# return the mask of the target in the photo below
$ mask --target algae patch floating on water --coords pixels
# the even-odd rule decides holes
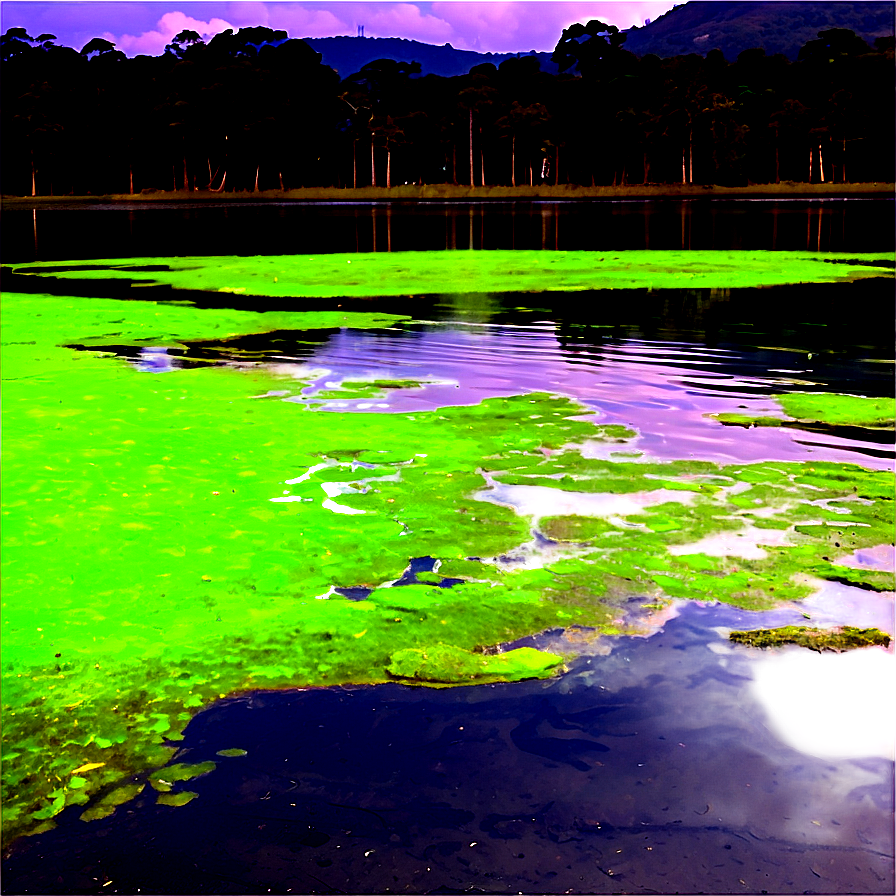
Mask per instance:
[[[517,681],[533,678],[542,678],[554,674],[563,664],[563,657],[530,648],[520,648],[502,653],[487,655],[466,651],[451,645],[438,644],[423,648],[408,648],[395,652],[386,670],[394,678],[412,683],[446,686],[466,684],[479,684],[498,681]]]
[[[822,392],[818,393],[791,393],[771,396],[778,402],[786,416],[782,417],[729,413],[711,415],[720,422],[731,425],[776,427],[781,426],[798,426],[802,424],[822,424],[832,427],[852,427],[893,429],[896,422],[896,401],[892,398],[876,398]]]
[[[410,415],[330,412],[283,400],[305,383],[250,364],[173,370],[154,377],[101,352],[75,352],[62,345],[168,344],[283,328],[395,326],[399,316],[324,312],[256,313],[129,301],[4,295],[4,733],[4,821],[9,837],[48,821],[68,806],[85,807],[84,818],[101,817],[140,792],[146,779],[163,781],[182,729],[203,706],[241,690],[388,680],[403,669],[416,681],[432,680],[431,651],[495,664],[487,674],[506,679],[517,674],[482,650],[535,632],[577,624],[617,632],[619,609],[631,594],[719,599],[754,608],[810,592],[798,574],[847,575],[825,557],[831,552],[891,541],[892,476],[849,465],[648,463],[588,459],[581,450],[586,441],[623,441],[635,433],[581,419],[590,409],[564,397],[539,392]],[[476,496],[491,487],[541,488],[556,499],[625,495],[624,513],[575,522],[567,512],[524,513]],[[787,536],[755,560],[688,549],[716,531],[751,532],[761,521]],[[585,546],[576,553],[525,569],[501,561],[530,540],[538,524],[561,541],[574,538]],[[399,586],[410,561],[429,557],[436,572]],[[857,583],[886,587],[886,573],[852,570]],[[557,667],[544,653],[525,673]]]
[[[843,282],[872,277],[893,277],[893,258],[870,253],[722,250],[636,250],[610,251],[492,250],[484,251],[444,251],[243,257],[239,256],[187,257],[170,259],[148,258],[95,260],[87,263],[45,262],[9,268],[19,274],[67,279],[128,281],[167,284],[177,288],[260,296],[345,297],[417,295],[423,293],[489,293],[495,291],[574,291],[592,289],[755,287],[810,282]]]
[[[797,626],[787,626],[774,629],[759,629],[747,631],[732,631],[728,638],[733,642],[761,648],[772,647],[794,644],[819,652],[827,650],[838,652],[872,646],[888,647],[891,640],[890,636],[876,628],[861,629],[854,627],[844,626],[829,630]]]

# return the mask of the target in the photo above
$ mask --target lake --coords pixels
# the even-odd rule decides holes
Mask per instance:
[[[151,202],[86,207],[74,203],[36,211],[4,210],[2,229],[5,259],[17,261],[153,255],[268,254],[406,250],[544,248],[567,249],[753,249],[837,251],[891,251],[892,203],[874,198],[814,199],[575,202],[548,202],[308,203],[224,202],[213,205]]]
[[[877,628],[893,636],[893,425],[791,407],[790,397],[860,396],[893,416],[892,200],[443,204],[128,206],[5,211],[4,410],[4,769],[8,831],[27,832],[4,852],[4,893],[892,893],[894,886],[894,644],[839,653],[733,644],[730,631],[792,626]],[[499,664],[510,656],[535,665],[525,674]],[[461,651],[435,665],[440,644]]]

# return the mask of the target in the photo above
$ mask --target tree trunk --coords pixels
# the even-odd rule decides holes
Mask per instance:
[[[133,167],[132,163],[129,163],[129,185],[130,195],[134,195],[134,186],[133,171]]]
[[[824,183],[825,181],[823,165],[822,148],[820,143],[818,146],[819,164],[819,168],[820,182]]]
[[[370,147],[371,151],[371,184],[374,188],[376,186],[375,171],[374,148],[373,138],[371,136],[371,143]]]
[[[386,187],[391,189],[391,150],[387,147],[387,157],[386,180]]]
[[[813,162],[813,151],[811,147],[809,150],[809,171],[808,182],[810,183],[812,182]]]
[[[554,182],[554,186],[557,186],[559,181],[559,145],[555,149],[555,163]],[[556,241],[556,230],[555,232],[555,243]]]
[[[845,137],[842,142],[843,155],[842,156],[841,179],[843,183],[847,182],[846,164],[845,147]]]
[[[683,148],[682,155],[682,184],[686,184],[687,180],[686,179],[686,152]]]
[[[187,160],[184,154],[183,161],[183,186],[185,191],[189,191],[189,183],[187,165]]]
[[[469,111],[469,155],[470,177],[470,186],[474,188],[474,176],[473,153],[473,128],[472,123],[473,119],[472,112],[472,107]]]
[[[282,170],[278,172],[280,188],[281,192],[284,192],[285,190],[282,174]]]
[[[227,174],[226,170],[225,170],[221,185],[220,187],[216,189],[212,188],[210,182],[209,189],[212,192],[221,192],[224,190],[224,186],[226,182],[226,178]]]
[[[647,153],[643,151],[643,166],[644,178],[643,183],[645,186],[648,182],[650,163],[649,164]]]
[[[353,188],[357,188],[357,165],[356,154],[357,142],[355,139],[353,142]]]
[[[512,186],[515,187],[516,185],[515,170],[515,133],[512,137]]]
[[[534,185],[533,174],[533,169],[531,160],[530,156],[529,163],[529,185],[530,187]]]
[[[689,168],[688,183],[693,183],[693,148],[692,129],[689,129]]]
[[[260,165],[256,168],[256,174],[254,183],[253,192],[258,192],[259,179]]]
[[[32,190],[31,194],[33,197],[37,195],[36,190],[36,172],[35,168],[33,150],[30,151],[31,165],[31,170]]]
[[[480,125],[479,129],[480,157],[480,180],[481,186],[485,187],[484,155],[482,139],[482,129]]]

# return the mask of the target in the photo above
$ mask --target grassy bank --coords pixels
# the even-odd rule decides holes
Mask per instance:
[[[780,184],[754,184],[738,187],[686,184],[659,184],[585,187],[572,185],[502,186],[473,187],[447,184],[349,188],[324,187],[289,190],[248,191],[220,193],[208,191],[149,191],[136,194],[114,194],[75,196],[1,197],[6,208],[41,208],[74,203],[84,204],[130,202],[268,202],[301,201],[353,202],[364,201],[475,201],[550,200],[691,199],[713,197],[727,198],[800,197],[813,198],[862,196],[893,197],[896,187],[893,183],[811,184],[788,181]]]

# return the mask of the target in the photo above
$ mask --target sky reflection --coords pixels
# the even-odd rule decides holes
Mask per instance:
[[[329,370],[326,380],[393,377],[446,381],[418,389],[395,390],[384,400],[390,412],[412,412],[450,405],[475,404],[485,398],[538,390],[570,396],[593,409],[599,423],[623,424],[638,430],[638,440],[613,450],[637,450],[660,460],[691,458],[723,464],[772,460],[821,460],[858,463],[876,469],[892,467],[892,448],[884,443],[871,449],[863,442],[826,433],[806,433],[795,429],[726,427],[707,416],[720,413],[769,414],[776,408],[769,394],[788,389],[789,380],[767,374],[767,359],[777,353],[766,350],[760,362],[732,349],[622,338],[604,345],[572,350],[561,342],[556,328],[542,323],[537,328],[482,324],[474,327],[434,323],[422,329],[389,334],[342,331],[316,350],[308,364]],[[831,388],[804,368],[790,390]],[[792,353],[781,351],[781,357],[792,361]],[[340,402],[340,407],[355,407],[357,403]]]

